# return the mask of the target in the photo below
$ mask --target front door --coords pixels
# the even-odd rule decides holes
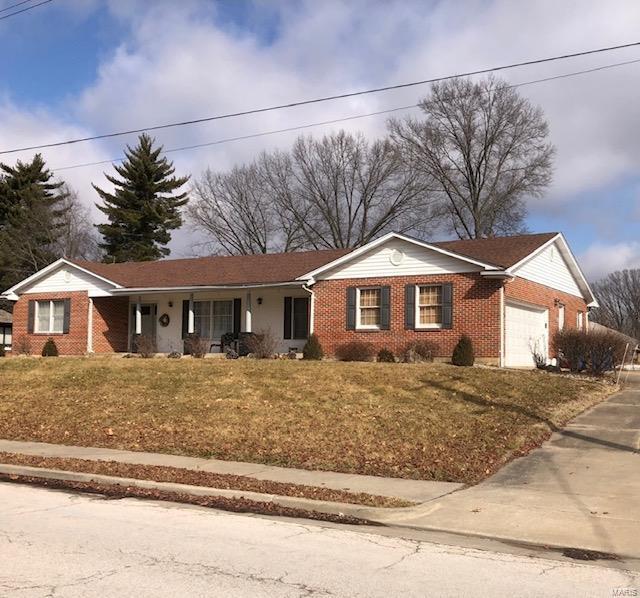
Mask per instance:
[[[156,328],[157,304],[154,303],[140,304],[141,316],[141,335],[149,339],[154,343],[156,342]],[[136,304],[131,304],[130,319],[130,337],[132,340],[130,344],[132,352],[136,350],[133,341],[135,334],[136,310]]]

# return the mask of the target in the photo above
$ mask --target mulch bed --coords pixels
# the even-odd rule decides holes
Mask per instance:
[[[337,490],[321,487],[270,481],[243,476],[223,474],[172,467],[140,465],[110,461],[97,461],[82,459],[46,457],[0,452],[0,463],[96,474],[175,483],[221,489],[235,490],[344,503],[376,507],[406,507],[416,503],[396,498]]]
[[[346,515],[325,513],[281,506],[275,503],[255,501],[243,498],[228,498],[216,496],[196,496],[184,493],[169,492],[136,487],[105,484],[89,482],[80,482],[61,480],[51,480],[35,477],[0,474],[0,482],[8,482],[25,484],[63,490],[70,490],[94,494],[99,494],[112,499],[133,498],[176,502],[240,513],[252,513],[265,515],[307,519],[354,525],[383,525],[378,523]]]

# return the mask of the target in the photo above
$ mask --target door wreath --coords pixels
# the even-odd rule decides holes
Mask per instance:
[[[159,320],[160,326],[164,327],[168,326],[170,322],[170,317],[169,315],[165,313],[160,316]]]

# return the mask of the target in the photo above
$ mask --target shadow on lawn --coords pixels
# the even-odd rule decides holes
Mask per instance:
[[[421,379],[421,382],[426,386],[433,387],[443,391],[456,400],[461,400],[479,406],[489,408],[494,408],[513,413],[525,416],[537,422],[546,424],[552,432],[555,432],[563,436],[580,440],[605,447],[637,454],[640,454],[640,450],[632,446],[625,445],[597,438],[559,427],[549,419],[525,407],[511,403],[499,402],[494,402],[472,394],[465,392],[439,381]]]

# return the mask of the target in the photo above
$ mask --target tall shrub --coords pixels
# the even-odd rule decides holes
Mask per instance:
[[[57,347],[53,338],[49,337],[44,345],[41,353],[43,357],[58,357],[59,353]]]
[[[471,339],[468,335],[462,335],[454,349],[452,356],[452,364],[459,366],[473,366],[475,359],[474,351]]]
[[[308,360],[321,360],[324,355],[323,349],[319,340],[318,336],[313,332],[309,337],[303,348],[303,359]]]

